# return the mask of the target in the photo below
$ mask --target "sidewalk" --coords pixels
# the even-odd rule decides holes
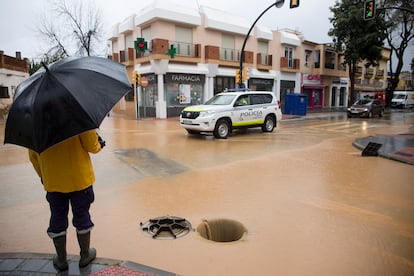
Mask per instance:
[[[367,147],[369,143],[377,143],[380,147],[377,152],[379,156],[413,165],[414,165],[414,127],[412,127],[408,133],[395,135],[378,135],[361,138],[354,140],[353,145],[358,148],[362,150]]]
[[[377,152],[379,156],[393,160],[403,162],[409,164],[414,165],[414,127],[411,127],[408,133],[401,134],[395,135],[378,135],[360,138],[355,139],[353,143],[354,146],[362,150],[363,150],[367,147],[369,143],[376,143],[381,145]],[[332,110],[328,109],[326,110],[312,111],[308,112],[305,116],[283,114],[282,121],[290,120],[294,119],[298,120],[313,119],[327,117],[334,115],[346,114],[344,110]]]
[[[143,276],[172,276],[176,274],[128,261],[117,260],[109,259],[97,258],[88,266],[80,269],[78,266],[79,256],[72,255],[68,255],[69,270],[62,272],[57,272],[52,263],[53,254],[29,253],[0,253],[0,275],[83,275],[99,276],[110,275],[120,275]]]

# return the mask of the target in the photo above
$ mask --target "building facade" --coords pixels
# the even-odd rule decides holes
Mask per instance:
[[[115,108],[122,110],[139,110],[136,116],[163,118],[178,116],[181,110],[188,105],[201,104],[217,93],[236,86],[236,71],[240,65],[241,51],[243,43],[252,24],[245,19],[227,12],[203,6],[195,9],[174,4],[168,5],[157,0],[137,13],[128,17],[113,27],[109,42],[111,54],[110,58],[126,65],[132,84],[134,70],[146,79],[147,85],[139,87]],[[300,32],[285,29],[273,31],[266,27],[257,25],[250,34],[245,47],[242,64],[247,70],[248,79],[244,81],[246,86],[252,90],[272,91],[281,102],[283,107],[285,95],[291,93],[307,94],[308,108],[315,109],[327,107],[344,107],[348,105],[349,91],[348,72],[342,64],[344,57],[328,44],[319,44],[305,40]],[[134,50],[134,41],[138,38],[144,38],[148,45],[148,51],[141,53]],[[171,50],[175,51],[175,56],[171,56]]]
[[[12,57],[4,54],[4,51],[0,51],[0,108],[5,108],[6,105],[10,105],[12,101],[15,91],[16,87],[24,80],[29,76],[28,70],[29,68],[29,63],[28,59],[21,59],[21,52],[16,52],[16,56]]]

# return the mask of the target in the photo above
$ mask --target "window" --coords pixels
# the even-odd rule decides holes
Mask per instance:
[[[0,98],[10,98],[8,90],[8,87],[2,86],[0,86]]]
[[[192,28],[184,27],[180,26],[176,26],[176,41],[177,55],[186,56],[192,56],[194,55],[193,50],[193,39]]]
[[[235,87],[235,78],[233,77],[226,77],[218,76],[214,78],[214,94],[216,94],[220,92],[222,92],[226,89],[236,88]]]
[[[268,46],[268,42],[266,41],[259,41],[258,44],[258,52],[261,53],[261,60],[257,62],[259,63],[262,64],[269,64]]]
[[[149,27],[146,28],[141,30],[141,34],[144,39],[148,42],[150,42],[152,39],[151,32],[151,28]]]
[[[311,50],[305,50],[305,67],[309,67],[310,63],[311,56],[312,52]]]
[[[264,102],[264,97],[261,96],[263,95],[251,95],[251,103],[254,105],[259,104],[263,104]]]
[[[223,34],[222,35],[222,46],[220,50],[220,59],[222,60],[235,61],[239,60],[238,57],[237,53],[235,50],[235,40],[234,36]]]
[[[285,47],[285,55],[284,55],[288,60],[288,66],[289,68],[293,68],[293,48],[291,47]]]
[[[317,49],[314,53],[314,58],[315,68],[320,68],[320,51],[318,50]]]
[[[235,106],[241,106],[250,105],[249,96],[247,95],[243,95],[241,96],[237,99],[237,100],[235,104]]]
[[[127,34],[129,35],[125,35],[125,45],[126,55],[130,55],[129,54],[128,48],[134,48],[134,39],[132,35],[133,34]],[[129,60],[134,58],[134,56],[130,57],[129,56],[125,59]]]

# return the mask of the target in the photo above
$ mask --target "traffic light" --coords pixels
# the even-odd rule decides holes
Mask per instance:
[[[140,87],[141,83],[141,76],[139,72],[136,72],[136,85],[137,83]]]
[[[299,0],[290,0],[290,8],[295,8],[299,7]]]
[[[236,77],[236,83],[242,83],[242,79],[241,72],[238,68],[236,71],[235,79]]]
[[[145,40],[144,38],[140,37],[141,38],[137,38],[134,42],[134,47],[137,52],[144,53],[148,48],[148,44]]]
[[[375,18],[375,12],[376,8],[375,4],[375,0],[366,0],[364,4],[364,19],[366,20],[370,20]]]
[[[141,84],[141,77],[139,73],[135,70],[133,72],[133,78],[136,84],[139,85]]]

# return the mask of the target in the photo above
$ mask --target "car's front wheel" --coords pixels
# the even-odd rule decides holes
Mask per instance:
[[[275,127],[276,123],[275,124],[275,119],[271,116],[267,116],[265,119],[264,124],[262,126],[262,131],[265,132],[272,132]]]
[[[230,132],[230,125],[228,121],[229,120],[221,119],[217,121],[214,131],[214,134],[215,138],[224,139],[226,139],[228,136]]]

